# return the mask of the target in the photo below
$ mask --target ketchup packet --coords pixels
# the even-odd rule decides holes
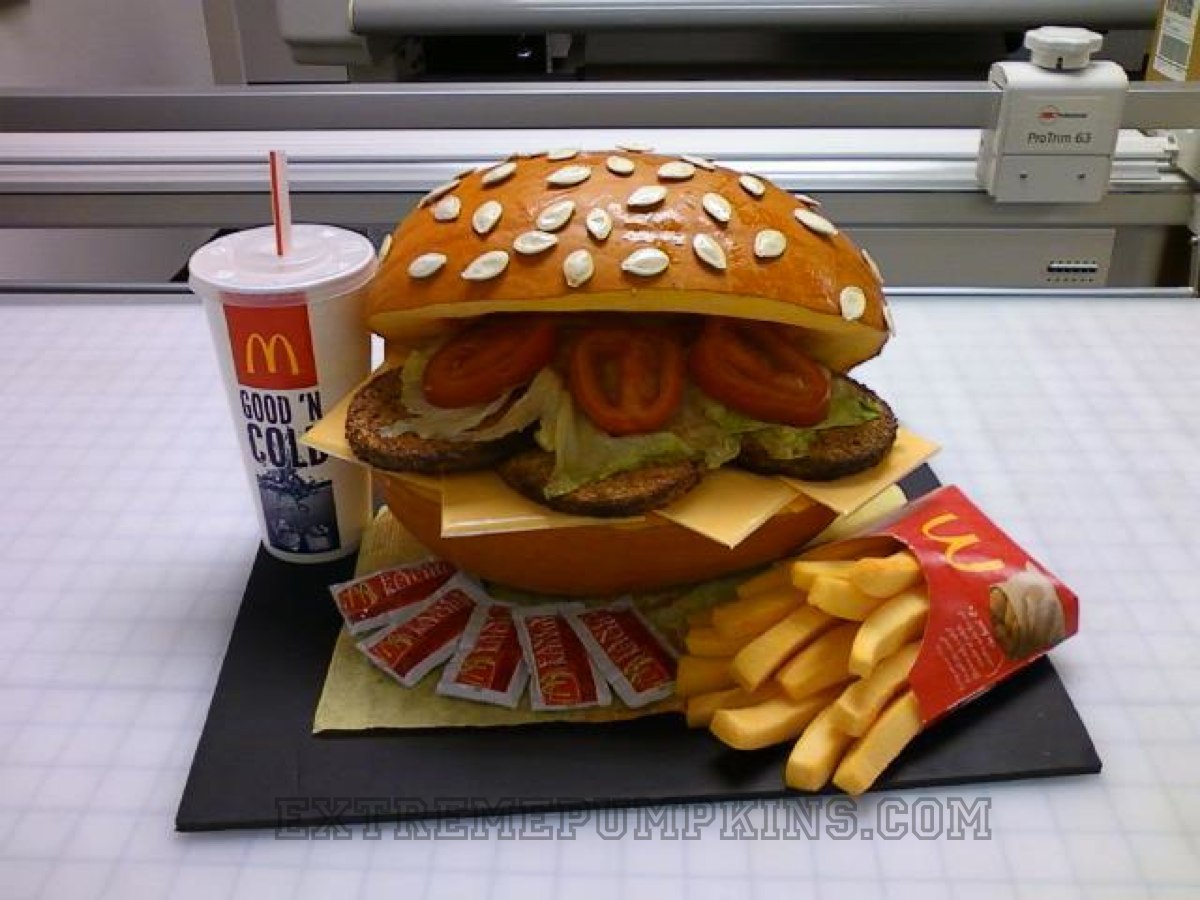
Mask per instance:
[[[916,697],[925,726],[991,688],[1045,654],[1053,646],[1077,632],[1079,624],[1078,600],[1075,594],[986,517],[956,486],[945,486],[917,500],[869,528],[869,533],[824,547],[810,557],[845,558],[858,555],[857,547],[871,547],[867,555],[879,555],[881,537],[896,540],[916,556],[922,570],[929,599],[929,614],[918,654],[909,675],[909,685]]]
[[[589,653],[566,618],[567,614],[584,608],[582,603],[563,604],[513,609],[513,614],[526,663],[530,671],[531,708],[536,711],[563,710],[610,705],[611,696],[608,684],[598,671]]]
[[[459,642],[458,647],[445,669],[436,689],[437,694],[516,708],[530,677],[510,605],[498,602],[481,601],[477,605]]]
[[[407,687],[413,687],[431,670],[450,658],[476,606],[488,599],[474,582],[461,575],[454,577],[423,602],[415,613],[404,621],[383,630],[360,643],[359,647],[375,665]]]
[[[450,563],[433,557],[421,561],[389,568],[330,587],[334,602],[346,623],[349,633],[357,635],[377,627],[402,621],[415,613],[419,605],[450,579],[458,569]]]
[[[565,613],[568,621],[602,672],[626,706],[636,709],[673,695],[676,664],[674,653],[642,617],[628,598],[623,598],[607,606],[575,610]]]

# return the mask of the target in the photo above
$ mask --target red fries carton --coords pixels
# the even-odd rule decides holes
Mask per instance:
[[[1077,632],[1079,624],[1078,600],[1075,594],[1002,531],[955,486],[946,486],[918,499],[872,527],[867,534],[821,548],[805,558],[848,558],[864,555],[883,555],[897,548],[880,540],[891,537],[913,553],[921,566],[929,597],[929,613],[918,655],[909,674],[909,684],[919,704],[922,721],[926,726],[1044,655],[1053,646]]]
[[[381,626],[401,621],[415,612],[418,606],[451,578],[458,569],[449,562],[431,558],[382,570],[353,580],[331,586],[330,591],[350,633],[356,635]]]
[[[413,687],[430,671],[447,660],[452,654],[477,604],[488,599],[471,580],[461,575],[453,578],[425,601],[413,616],[376,634],[359,644],[360,648],[375,665],[406,687]]]
[[[484,601],[478,604],[466,627],[457,649],[445,669],[436,689],[438,694],[515,708],[528,682],[529,673],[518,636],[510,604]]]

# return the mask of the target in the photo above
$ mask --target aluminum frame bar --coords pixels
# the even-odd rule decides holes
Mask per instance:
[[[114,91],[0,90],[0,132],[55,132],[400,129],[652,128],[860,128],[979,128],[992,121],[1001,93],[985,82],[539,82],[381,85],[377,84],[214,88],[192,90],[143,88]],[[1172,82],[1131,84],[1122,125],[1128,128],[1200,128],[1200,85]]]

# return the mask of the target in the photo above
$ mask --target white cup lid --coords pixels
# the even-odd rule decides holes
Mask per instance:
[[[297,224],[292,227],[292,251],[282,257],[276,254],[274,228],[264,227],[237,232],[216,239],[197,250],[189,261],[190,285],[203,291],[255,295],[289,293],[305,293],[311,300],[332,297],[358,289],[375,273],[376,253],[370,241],[358,233],[330,226],[314,224]]]

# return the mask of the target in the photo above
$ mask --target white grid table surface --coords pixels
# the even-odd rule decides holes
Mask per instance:
[[[935,467],[944,481],[958,483],[1008,531],[1080,594],[1082,632],[1052,654],[1105,762],[1103,775],[896,793],[866,798],[847,816],[824,803],[817,834],[780,838],[761,827],[772,803],[693,808],[672,826],[630,815],[518,818],[522,840],[494,821],[465,836],[428,837],[390,827],[285,840],[272,831],[178,836],[172,822],[256,545],[256,529],[200,309],[189,302],[112,306],[32,304],[0,307],[0,713],[0,898],[100,898],[440,897],[705,898],[834,898],[1200,897],[1200,382],[1200,304],[1191,301],[961,300],[903,298],[894,304],[900,333],[883,357],[860,370],[914,429],[944,443]],[[988,802],[987,830],[956,839],[931,825],[896,839],[865,838],[889,802],[940,809]],[[854,836],[839,840],[837,815],[849,820]]]

